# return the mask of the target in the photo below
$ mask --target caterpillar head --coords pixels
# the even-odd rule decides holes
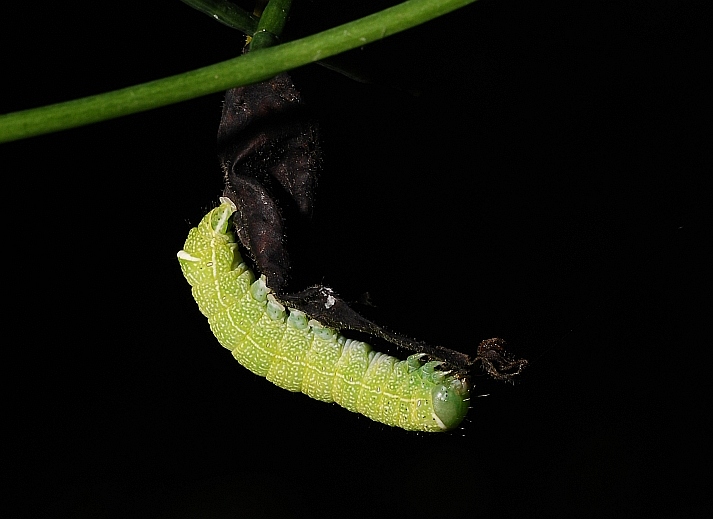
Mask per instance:
[[[467,380],[453,377],[448,377],[441,383],[436,385],[432,390],[432,397],[434,417],[443,430],[449,430],[455,428],[464,418],[468,411],[469,390]]]
[[[231,271],[236,264],[242,261],[233,234],[230,230],[230,218],[237,208],[229,199],[221,197],[221,205],[209,212],[201,221],[197,227],[191,229],[184,245],[184,249],[178,252],[177,256],[184,275],[190,284],[194,286],[215,278],[219,273]]]

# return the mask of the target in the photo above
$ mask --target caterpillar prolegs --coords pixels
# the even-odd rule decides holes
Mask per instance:
[[[296,309],[287,309],[273,296],[263,277],[257,278],[242,260],[231,226],[231,216],[237,208],[228,198],[221,198],[221,205],[208,213],[197,226],[191,229],[183,249],[177,255],[184,275],[191,286],[194,297],[217,339],[246,368],[287,390],[300,391],[313,398],[327,402],[334,402],[351,411],[362,414],[376,421],[410,430],[431,432],[446,431],[459,425],[467,413],[469,396],[468,380],[438,369],[439,361],[421,362],[422,354],[413,354],[403,362],[389,355],[374,351],[366,343],[345,338],[337,330],[323,326]]]

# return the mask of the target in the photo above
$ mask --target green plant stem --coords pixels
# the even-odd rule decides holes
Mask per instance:
[[[265,80],[277,74],[378,40],[420,24],[471,3],[476,0],[411,0],[357,20],[307,37],[277,46],[262,49],[216,64],[173,76],[106,93],[52,105],[12,113],[0,116],[0,142],[6,142],[89,124],[151,109],[240,86]]]
[[[245,11],[227,0],[181,0],[186,4],[210,16],[221,23],[232,28],[237,29],[246,34],[251,35],[254,33],[258,25],[259,18]]]
[[[229,27],[238,30],[247,35],[252,37],[257,29],[259,18],[243,10],[227,0],[180,0],[188,5]],[[339,56],[320,60],[316,63],[328,69],[341,74],[353,80],[365,83],[372,83],[379,82],[361,70],[356,70],[352,67],[341,62]]]
[[[250,43],[250,50],[253,51],[263,48],[275,45],[279,39],[287,19],[291,5],[292,0],[270,0],[261,14],[259,23]]]

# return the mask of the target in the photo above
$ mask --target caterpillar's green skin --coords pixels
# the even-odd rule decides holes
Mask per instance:
[[[436,369],[441,363],[433,361],[421,365],[419,354],[409,356],[406,362],[372,350],[368,344],[344,338],[336,330],[325,327],[294,309],[287,311],[273,296],[262,278],[256,280],[254,274],[243,262],[230,227],[231,215],[236,209],[230,200],[221,199],[222,204],[208,213],[196,227],[191,229],[183,249],[178,254],[179,263],[202,313],[208,317],[211,328],[220,343],[245,367],[285,389],[302,392],[313,398],[328,402],[335,402],[351,411],[360,413],[376,421],[410,430],[434,432],[449,430],[457,426],[467,413],[469,394],[467,381]]]

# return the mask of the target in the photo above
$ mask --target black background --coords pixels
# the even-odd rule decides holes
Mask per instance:
[[[708,415],[711,406],[706,355],[710,341],[710,268],[704,257],[710,245],[710,132],[706,131],[702,12],[690,2],[520,2],[487,0],[344,56],[353,65],[381,78],[382,85],[363,85],[315,65],[294,71],[293,78],[321,124],[326,158],[310,233],[287,235],[295,266],[292,288],[323,281],[352,301],[368,292],[375,306],[364,310],[370,317],[399,331],[469,353],[483,338],[502,337],[532,365],[515,387],[475,378],[473,407],[463,428],[451,434],[411,434],[278,388],[248,372],[218,345],[197,309],[175,259],[189,229],[216,202],[223,186],[214,148],[223,95],[218,94],[108,122],[0,146],[3,169],[4,348],[7,488],[14,494],[7,517],[269,517],[285,516],[706,517],[711,512]],[[3,16],[3,113],[111,90],[221,61],[240,53],[242,36],[177,1],[155,2],[61,2]],[[373,12],[394,2],[295,1],[286,36],[297,38]]]

